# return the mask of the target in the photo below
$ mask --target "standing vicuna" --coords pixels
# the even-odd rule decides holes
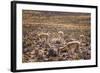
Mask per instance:
[[[73,40],[75,41],[71,41],[67,43],[67,47],[70,53],[73,53],[77,50],[79,50],[80,44],[80,43],[81,42],[77,41]]]
[[[73,39],[72,37],[72,40],[68,42],[67,43],[65,47],[62,49],[66,49],[70,52],[73,53],[77,50],[80,50],[80,46],[84,44],[82,43],[85,43],[85,36],[84,35],[80,35],[79,38],[79,40]]]
[[[64,46],[65,45],[64,36],[64,32],[62,31],[58,31],[58,33],[54,35],[57,35],[57,37],[51,38],[50,43],[50,47],[53,51],[54,49],[55,54],[58,55],[60,54],[60,48]],[[53,36],[53,35],[52,34],[52,36]]]
[[[50,43],[54,45],[57,45],[58,44],[63,46],[65,44],[64,37],[64,32],[63,31],[59,31],[56,35],[58,36],[54,38],[51,38]]]

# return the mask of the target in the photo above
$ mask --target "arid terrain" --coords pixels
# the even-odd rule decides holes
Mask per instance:
[[[22,31],[23,37],[23,44],[22,61],[23,63],[36,62],[41,62],[56,61],[60,61],[77,60],[86,60],[91,59],[91,24],[91,14],[89,13],[84,13],[66,12],[61,12],[47,11],[43,11],[27,10],[23,10],[22,15],[22,21],[23,33]]]

